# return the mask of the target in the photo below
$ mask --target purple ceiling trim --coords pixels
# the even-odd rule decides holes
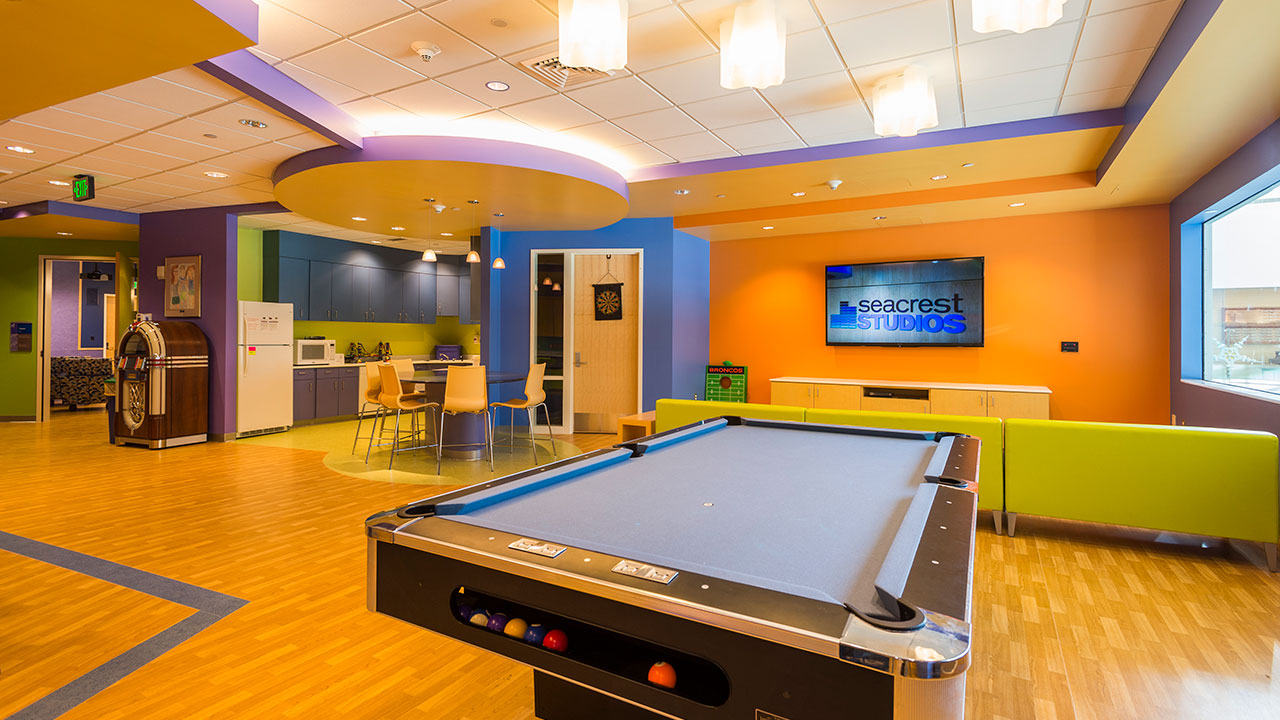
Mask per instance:
[[[523,168],[578,178],[607,188],[624,198],[628,198],[627,181],[615,171],[591,159],[554,149],[500,140],[443,136],[375,136],[365,138],[363,150],[334,147],[312,150],[290,158],[276,168],[272,180],[275,185],[296,173],[323,166],[353,162],[397,161],[409,160],[462,162]]]
[[[1131,94],[1124,108],[1124,126],[1104,157],[1097,170],[1097,183],[1101,181],[1137,127],[1157,98],[1221,4],[1222,0],[1196,0],[1182,5]]]
[[[924,133],[909,138],[901,137],[881,138],[822,146],[643,168],[631,174],[631,182],[637,182],[827,160],[962,144],[1121,125],[1123,121],[1123,110],[1115,109]]]
[[[259,40],[259,14],[258,5],[252,0],[195,0],[196,3],[241,34],[247,37],[255,43]]]
[[[56,201],[41,201],[8,208],[0,209],[0,221],[11,219],[41,215],[53,215],[133,225],[140,223],[138,214],[124,211]]]
[[[198,68],[347,149],[359,149],[363,143],[363,130],[356,119],[287,75],[258,58],[247,50],[240,50],[195,64]]]

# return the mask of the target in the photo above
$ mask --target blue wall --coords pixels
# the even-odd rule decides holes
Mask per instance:
[[[538,249],[643,249],[644,276],[642,409],[652,409],[658,398],[675,397],[689,398],[702,393],[704,367],[708,361],[709,325],[709,246],[706,241],[675,230],[672,218],[625,220],[595,231],[498,232],[487,228],[481,237],[481,251],[487,262],[499,254],[506,262],[506,270],[488,270],[481,289],[488,305],[484,312],[482,345],[486,363],[497,368],[523,369],[529,363],[531,252]],[[521,388],[502,388],[502,392],[518,397]]]

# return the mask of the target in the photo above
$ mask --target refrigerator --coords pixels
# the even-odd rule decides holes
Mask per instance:
[[[236,437],[242,437],[287,431],[293,423],[293,308],[292,303],[275,303],[240,301],[238,309],[237,336],[237,382]]]

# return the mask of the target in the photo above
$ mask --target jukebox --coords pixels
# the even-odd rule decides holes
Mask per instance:
[[[155,449],[207,441],[209,409],[209,351],[207,339],[195,324],[183,321],[157,322],[138,320],[132,324],[119,343],[117,361],[117,384],[116,445],[139,444]]]

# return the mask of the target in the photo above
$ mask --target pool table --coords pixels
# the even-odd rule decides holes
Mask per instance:
[[[969,622],[979,441],[969,436],[724,417],[708,420],[420,501],[368,518],[368,608],[505,656],[535,668],[535,713],[546,720],[652,719],[830,720],[834,718],[962,718],[970,642]],[[568,647],[539,645],[538,638],[475,621],[480,610],[563,631]],[[649,669],[659,661],[675,670],[674,687],[649,682]]]

